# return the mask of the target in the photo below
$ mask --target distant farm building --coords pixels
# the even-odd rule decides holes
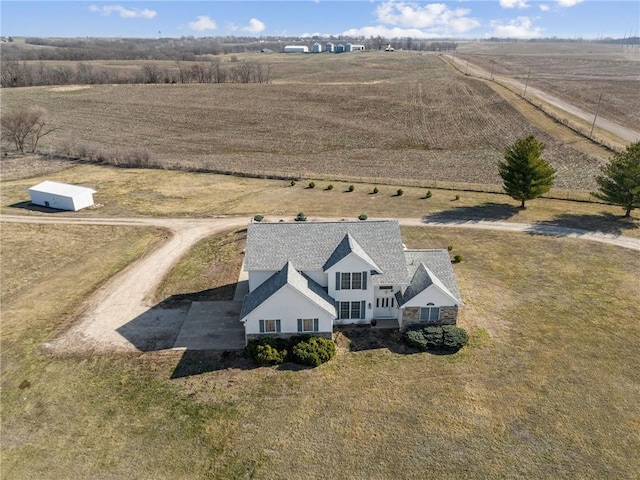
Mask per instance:
[[[335,45],[333,43],[329,42],[325,44],[325,52],[332,53],[334,53],[335,49]]]
[[[335,53],[341,53],[345,52],[345,45],[341,44],[338,44],[335,48]]]
[[[345,52],[364,51],[365,49],[364,45],[355,44],[347,43],[344,50]]]
[[[322,50],[322,45],[319,43],[317,42],[313,44],[312,48],[312,52],[315,53],[320,53],[324,50]]]
[[[299,46],[291,45],[289,46],[285,46],[284,49],[284,53],[308,53],[310,49],[306,46]]]
[[[76,211],[94,205],[93,196],[96,191],[90,188],[51,181],[45,181],[29,189],[30,198],[33,204],[61,210]]]

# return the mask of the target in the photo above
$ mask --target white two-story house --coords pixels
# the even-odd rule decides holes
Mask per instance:
[[[252,223],[248,228],[246,252],[244,267],[249,276],[249,294],[245,297],[241,314],[247,340],[262,336],[283,336],[309,334],[331,338],[334,326],[353,324],[372,324],[379,320],[394,320],[401,330],[414,323],[437,324],[455,324],[458,308],[462,303],[447,250],[407,250],[402,243],[399,226],[396,221],[343,222]]]

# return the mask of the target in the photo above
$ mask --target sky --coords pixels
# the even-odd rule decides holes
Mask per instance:
[[[640,35],[640,0],[466,0],[431,2],[391,0],[316,0],[260,1],[238,0],[216,1],[93,1],[89,0],[61,1],[1,0],[0,5],[0,36],[77,37],[131,37],[146,38],[191,36],[198,37],[223,36],[326,36],[335,35],[428,38],[543,38],[550,37],[591,39],[605,37],[619,38]]]

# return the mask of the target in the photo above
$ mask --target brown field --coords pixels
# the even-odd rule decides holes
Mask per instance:
[[[513,42],[507,43],[483,42],[481,43],[461,43],[456,53],[457,57],[475,64],[488,71],[492,71],[496,74],[515,78],[525,83],[530,68],[529,85],[533,86],[567,101],[587,111],[595,113],[600,94],[603,93],[599,115],[629,128],[640,130],[640,48],[636,46],[607,45],[590,43],[547,43]]]
[[[534,134],[547,144],[546,156],[559,170],[556,187],[586,191],[594,188],[593,177],[609,154],[557,124],[543,129],[541,122],[532,122],[506,98],[483,83],[457,73],[434,54],[372,52],[352,55],[301,56],[271,55],[258,58],[272,65],[273,84],[103,85],[80,89],[40,87],[3,90],[2,108],[37,104],[48,109],[52,122],[61,129],[43,140],[42,147],[56,148],[66,138],[114,147],[146,147],[158,154],[165,165],[259,174],[281,174],[305,177],[392,179],[403,181],[436,181],[499,185],[496,164],[506,147],[519,137]]]

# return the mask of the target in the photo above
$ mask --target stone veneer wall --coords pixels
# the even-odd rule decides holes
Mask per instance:
[[[294,332],[286,333],[282,332],[278,333],[270,332],[268,333],[260,333],[246,334],[246,341],[269,337],[272,338],[282,338],[287,339],[292,337],[301,336],[309,336],[326,338],[332,340],[333,336],[332,332]]]
[[[401,325],[401,330],[404,331],[411,325],[426,325],[424,326],[433,325],[453,325],[457,323],[458,307],[456,306],[448,306],[444,307],[440,307],[439,321],[424,321],[420,320],[420,307],[408,307],[403,310],[403,315]]]

